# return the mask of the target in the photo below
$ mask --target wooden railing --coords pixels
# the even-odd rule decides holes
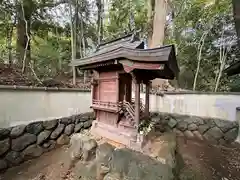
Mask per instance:
[[[136,118],[134,118],[135,116],[135,111],[133,107],[129,102],[125,101],[123,101],[123,107],[130,115],[133,120]]]
[[[112,102],[97,100],[92,100],[92,105],[96,107],[97,106],[103,108],[107,108],[116,109],[120,107],[119,105],[120,104],[116,102]]]
[[[140,111],[143,112],[145,111],[145,106],[143,102],[142,98],[140,98]],[[130,103],[135,104],[135,98],[132,98],[132,102]]]

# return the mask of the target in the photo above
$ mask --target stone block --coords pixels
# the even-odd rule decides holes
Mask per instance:
[[[8,164],[7,163],[5,160],[0,160],[0,172],[8,168]]]
[[[5,128],[0,128],[0,140],[2,140],[8,137],[10,133],[10,130]]]
[[[41,132],[37,137],[37,144],[39,145],[46,141],[50,136],[51,132],[52,131],[45,130]]]
[[[69,117],[69,122],[70,120],[71,124],[75,124],[76,119],[76,115],[73,115]]]
[[[94,121],[91,120],[87,120],[89,121],[84,122],[84,129],[90,128],[92,126],[92,122]]]
[[[80,122],[81,115],[75,115],[75,124],[81,123]]]
[[[108,173],[105,175],[103,180],[122,180],[121,175],[122,174],[116,173]]]
[[[176,127],[177,123],[178,123],[175,119],[171,118],[170,119],[168,122],[168,125],[171,129]]]
[[[100,144],[97,148],[96,153],[96,160],[100,160],[99,161],[110,158],[109,154],[110,155],[111,155],[115,148],[116,147],[114,147],[111,145],[107,143],[102,143],[104,144]]]
[[[176,149],[176,136],[174,134],[170,133],[167,133],[162,136],[159,137],[159,142],[161,142],[161,146],[158,151],[157,159],[161,161],[162,163],[167,165],[173,169],[176,167],[176,161],[175,157]]]
[[[187,118],[185,120],[183,120],[189,124],[192,124],[193,123],[197,125],[203,125],[204,123],[203,119],[199,117],[193,116]]]
[[[4,140],[1,140],[0,143],[0,156],[7,152],[10,148],[10,139],[8,138]]]
[[[37,137],[34,135],[29,133],[25,133],[25,134],[17,138],[12,140],[12,150],[15,151],[21,151],[27,147],[28,146],[36,142],[37,141]]]
[[[33,123],[32,123],[28,125],[27,124],[26,131],[26,132],[37,135],[42,131],[43,131],[43,128],[44,130],[42,123],[44,122],[35,122]]]
[[[122,176],[121,179],[128,180],[172,180],[174,179],[173,170],[170,165],[168,165],[167,159],[169,158],[169,154],[175,150],[171,151],[173,150],[166,148],[167,149],[160,153],[162,153],[161,157],[162,157],[162,161],[160,160],[161,158],[157,156],[157,160],[150,157],[141,153],[136,152],[128,149],[117,149],[113,151],[111,158],[107,161],[109,166],[107,166],[112,168],[110,169],[115,171],[113,172],[117,172]],[[173,164],[175,164],[174,161]]]
[[[205,133],[204,135],[208,135],[205,137],[209,137],[210,136],[217,140],[218,140],[223,137],[224,134],[223,133],[220,129],[221,128],[215,127],[214,127],[210,129],[206,132]]]
[[[50,130],[55,128],[57,126],[58,122],[57,118],[56,120],[44,121],[43,122],[43,126],[46,130]]]
[[[215,119],[214,120],[214,121],[217,126],[218,127],[223,131],[221,132],[225,132],[224,133],[238,126],[233,122],[225,120]]]
[[[184,132],[184,136],[189,139],[193,139],[194,137],[194,135],[191,131],[187,130],[185,131]]]
[[[64,124],[59,124],[57,128],[52,132],[50,138],[52,139],[56,139],[61,135],[64,130],[65,126]]]
[[[71,123],[72,123],[72,119],[68,117],[64,117],[66,118],[62,118],[58,121],[62,124],[67,125]]]
[[[66,134],[62,134],[57,140],[57,144],[60,145],[65,145],[69,144],[70,140],[70,139]]]
[[[27,125],[18,125],[20,126],[13,127],[10,134],[11,137],[14,138],[18,137],[24,133],[26,126]]]
[[[218,144],[218,140],[213,137],[207,133],[206,132],[203,136],[204,140],[205,140],[214,144]]]
[[[229,131],[224,134],[224,138],[227,142],[231,142],[235,141],[236,137],[237,139],[238,133],[238,128],[232,128],[234,129],[230,129]]]
[[[70,124],[67,126],[66,127],[64,131],[65,134],[69,136],[70,135],[73,133],[75,125],[74,124]]]
[[[70,151],[70,155],[72,160],[76,160],[81,158],[85,161],[87,161],[91,159],[95,158],[97,145],[96,141],[85,135],[79,134],[74,134],[71,139],[70,144],[71,145],[69,151]]]
[[[23,150],[22,155],[24,158],[24,160],[28,160],[33,158],[41,156],[43,153],[43,149],[39,146],[35,144],[33,145],[31,145],[27,147],[27,148]]]
[[[80,118],[80,122],[85,122],[90,120],[88,116],[83,116]]]
[[[201,124],[198,128],[198,131],[202,134],[203,134],[208,130],[211,128],[206,124],[202,125]]]
[[[199,131],[194,131],[192,132],[196,138],[200,140],[204,140],[203,137]]]
[[[175,128],[174,127],[173,131],[177,136],[182,137],[184,136],[183,132]]]
[[[44,148],[44,152],[47,152],[53,150],[56,146],[56,142],[54,140],[50,140],[46,142],[41,146]]]
[[[180,121],[177,125],[177,129],[182,130],[180,131],[185,131],[187,129],[188,125],[188,123],[184,121]]]
[[[10,151],[5,157],[6,160],[11,167],[14,166],[16,166],[20,164],[24,161],[22,154],[19,152],[14,151]]]
[[[84,123],[80,122],[80,123],[75,125],[74,132],[76,133],[80,132],[80,130],[84,127]]]
[[[214,121],[214,119],[210,118],[204,120],[206,125],[207,125],[211,128],[215,127],[216,125]]]
[[[198,126],[196,124],[192,123],[188,125],[188,130],[190,131],[194,131],[198,129]]]

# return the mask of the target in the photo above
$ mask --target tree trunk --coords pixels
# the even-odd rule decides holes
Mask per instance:
[[[150,1],[148,5],[148,18],[149,24],[152,28],[152,32],[150,28],[149,31],[148,47],[151,48],[155,48],[163,45],[164,42],[165,32],[166,18],[168,9],[168,5],[167,0],[156,0],[154,1]],[[154,80],[153,79],[153,84],[161,85],[168,84],[169,87],[169,85],[168,80],[158,79]]]
[[[199,42],[198,49],[198,59],[197,68],[194,79],[193,90],[194,91],[196,90],[197,80],[200,68],[201,61],[202,57],[202,51],[205,41],[205,39],[207,35],[207,33],[204,33],[201,38]]]
[[[31,20],[32,10],[29,5],[27,6],[24,5],[25,1],[24,0],[22,5],[20,2],[17,6],[17,43],[16,41],[17,46],[16,50],[17,58],[19,63],[22,68],[23,73],[25,73],[29,72],[30,68],[29,67],[29,63],[31,58],[31,54],[30,35],[30,30]]]
[[[103,33],[103,18],[102,20],[103,7],[102,0],[96,0],[96,4],[98,9],[98,12],[97,17],[98,15],[97,22],[97,26],[98,40],[98,44],[100,44],[102,39]]]
[[[167,6],[168,8],[167,0],[155,0],[154,14],[153,23],[153,32],[152,36],[151,43],[150,47],[153,48],[158,47],[163,45],[165,32],[166,19],[167,13]]]
[[[77,37],[73,35],[77,33],[73,32],[75,31],[74,28],[73,19],[72,14],[73,16],[71,4],[69,2],[70,17],[71,35],[71,43],[72,57],[72,61],[75,61],[76,59],[76,38],[74,37]],[[75,66],[72,66],[73,78],[73,84],[76,85],[76,70]]]
[[[7,35],[7,39],[8,55],[8,63],[11,67],[12,63],[12,43],[13,31],[14,27],[16,24],[16,14],[14,17],[14,20],[12,24],[11,23],[8,29]]]
[[[155,5],[155,1],[154,3],[155,0],[147,0],[148,12],[148,16],[147,14],[148,18],[148,24],[147,22],[148,26],[148,33],[147,31],[148,35],[148,47],[150,47],[153,33],[153,13],[154,11],[153,10]]]
[[[219,72],[217,78],[215,87],[214,92],[217,92],[220,82],[221,76],[222,78],[222,73],[225,68],[227,56],[228,52],[231,50],[231,46],[227,48],[225,45],[221,45],[220,48],[220,52],[219,56],[220,55],[219,59],[220,65]],[[221,39],[223,40],[224,31],[223,29]]]

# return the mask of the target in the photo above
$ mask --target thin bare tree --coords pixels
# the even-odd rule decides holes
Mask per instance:
[[[225,67],[226,63],[227,55],[229,51],[230,51],[232,47],[231,45],[227,47],[226,43],[224,41],[224,28],[223,28],[220,42],[220,46],[219,49],[220,47],[219,56],[219,61],[220,65],[218,74],[216,80],[217,78],[216,82],[214,92],[217,92],[219,86],[220,80],[222,76],[222,73]]]
[[[197,80],[200,69],[201,62],[202,58],[202,50],[205,43],[206,35],[207,37],[208,32],[205,32],[201,37],[198,44],[198,49],[197,47],[198,51],[197,62],[197,67],[194,79],[193,87],[193,91],[194,91],[196,90]]]
[[[71,36],[71,46],[72,58],[72,62],[76,60],[76,34],[75,36],[76,32],[75,33],[76,29],[74,29],[73,14],[72,10],[71,1],[69,1],[68,6],[69,4],[70,20]],[[76,85],[76,70],[74,65],[72,65],[73,79],[73,85]]]
[[[26,60],[27,54],[28,52],[29,54],[28,49],[30,38],[28,31],[28,28],[31,28],[29,27],[28,26],[28,23],[25,17],[25,13],[23,5],[24,2],[22,0],[21,5],[23,19],[25,23],[25,31],[27,40],[26,45],[24,51],[24,55],[22,61],[22,72],[23,74],[26,70],[26,66],[29,64],[26,64]]]
[[[7,39],[8,55],[8,63],[11,67],[12,63],[12,44],[13,30],[16,24],[16,20],[17,16],[15,13],[14,17],[13,22],[10,23],[8,29],[7,35]]]

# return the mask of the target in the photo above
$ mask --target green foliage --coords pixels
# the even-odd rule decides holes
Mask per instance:
[[[59,38],[55,36],[51,36],[46,39],[36,38],[33,44],[32,49],[32,59],[35,63],[36,70],[41,78],[44,78],[50,76],[56,76],[62,73],[62,69],[63,70],[65,71],[69,69],[69,64],[71,59],[70,40],[68,39],[59,39]]]
[[[18,26],[15,25],[13,19],[21,15],[23,12],[16,12],[24,8],[25,16],[29,18],[31,31],[30,35],[31,39],[30,43],[31,49],[31,63],[33,66],[35,72],[39,78],[43,79],[47,77],[54,77],[63,74],[68,74],[72,71],[69,65],[71,58],[70,19],[68,1],[57,0],[43,0],[39,1],[35,0],[11,1],[3,0],[1,4],[0,15],[0,58],[1,62],[8,62],[8,41],[7,37],[11,26],[15,26],[12,37],[12,52],[14,55],[14,62],[21,65],[21,62],[17,61],[15,56],[17,37],[17,30]],[[85,51],[87,51],[96,45],[97,38],[96,35],[96,28],[94,23],[90,17],[93,15],[91,2],[87,0],[82,1],[72,0],[71,4],[73,11],[73,19],[77,24],[76,26],[77,36],[83,31],[84,40],[86,48]],[[78,36],[78,46],[77,53],[79,54],[80,49],[83,48],[82,40],[79,44]],[[83,29],[80,28],[80,18],[83,22]],[[75,11],[76,7],[78,7],[78,12]],[[18,9],[16,9],[16,5],[18,5]],[[18,1],[18,4],[14,3]]]
[[[37,74],[40,78],[53,77],[65,73],[70,73],[71,69],[68,65],[71,59],[71,39],[69,8],[68,3],[70,3],[73,10],[73,20],[76,24],[77,48],[77,56],[82,50],[86,55],[94,50],[98,40],[97,19],[97,12],[96,1],[82,0],[63,1],[59,0],[32,0],[14,1],[2,0],[0,6],[0,61],[7,61],[9,52],[8,37],[11,27],[14,26],[11,46],[14,60],[15,56],[17,37],[17,26],[14,25],[14,19],[19,13],[15,3],[18,2],[23,2],[23,6],[27,10],[27,14],[30,18],[31,26],[31,61]],[[239,59],[240,52],[235,43],[236,39],[236,35],[233,21],[231,0],[172,0],[170,5],[168,22],[166,30],[166,35],[165,44],[176,44],[177,59],[181,69],[179,79],[180,87],[186,89],[192,89],[198,61],[199,49],[199,44],[202,36],[206,32],[206,39],[202,51],[200,68],[197,83],[196,90],[201,91],[213,91],[216,85],[216,81],[220,66],[220,45],[224,45],[224,47],[231,48],[227,55],[226,66]],[[147,4],[147,0],[111,0],[109,3],[109,23],[104,24],[103,29],[104,38],[110,38],[125,31],[129,31],[133,29],[130,19],[133,14],[135,30],[140,30],[140,35],[146,39],[148,29]],[[237,76],[229,78],[223,74],[220,80],[219,91],[239,91],[240,84]],[[78,39],[83,32],[83,40]],[[80,22],[83,22],[82,27]]]
[[[123,0],[113,0],[112,3],[109,14],[110,24],[107,25],[105,33],[106,33],[106,36],[110,36],[121,33],[121,32],[126,31],[132,31],[130,21],[131,14],[133,14],[135,26],[136,31],[137,30],[141,30],[141,35],[146,35],[147,16],[146,1],[142,0],[131,0],[127,1]]]
[[[239,54],[235,49],[234,51],[235,32],[232,14],[232,6],[230,0],[220,0],[216,1],[212,0],[187,0],[183,1],[177,0],[173,0],[173,12],[174,12],[172,21],[173,25],[172,29],[168,28],[167,34],[169,35],[166,39],[166,43],[174,43],[177,48],[177,56],[181,70],[179,79],[181,88],[192,89],[194,78],[196,71],[199,52],[199,43],[202,36],[205,32],[207,34],[202,51],[200,70],[197,81],[197,91],[213,91],[216,84],[216,78],[219,72],[220,64],[219,58],[220,56],[220,48],[219,43],[226,47],[232,46],[232,50],[228,54],[226,65],[235,60],[233,54]],[[228,90],[227,81],[229,80],[223,75],[220,82],[219,90],[224,91]],[[225,42],[220,42],[222,38]]]

